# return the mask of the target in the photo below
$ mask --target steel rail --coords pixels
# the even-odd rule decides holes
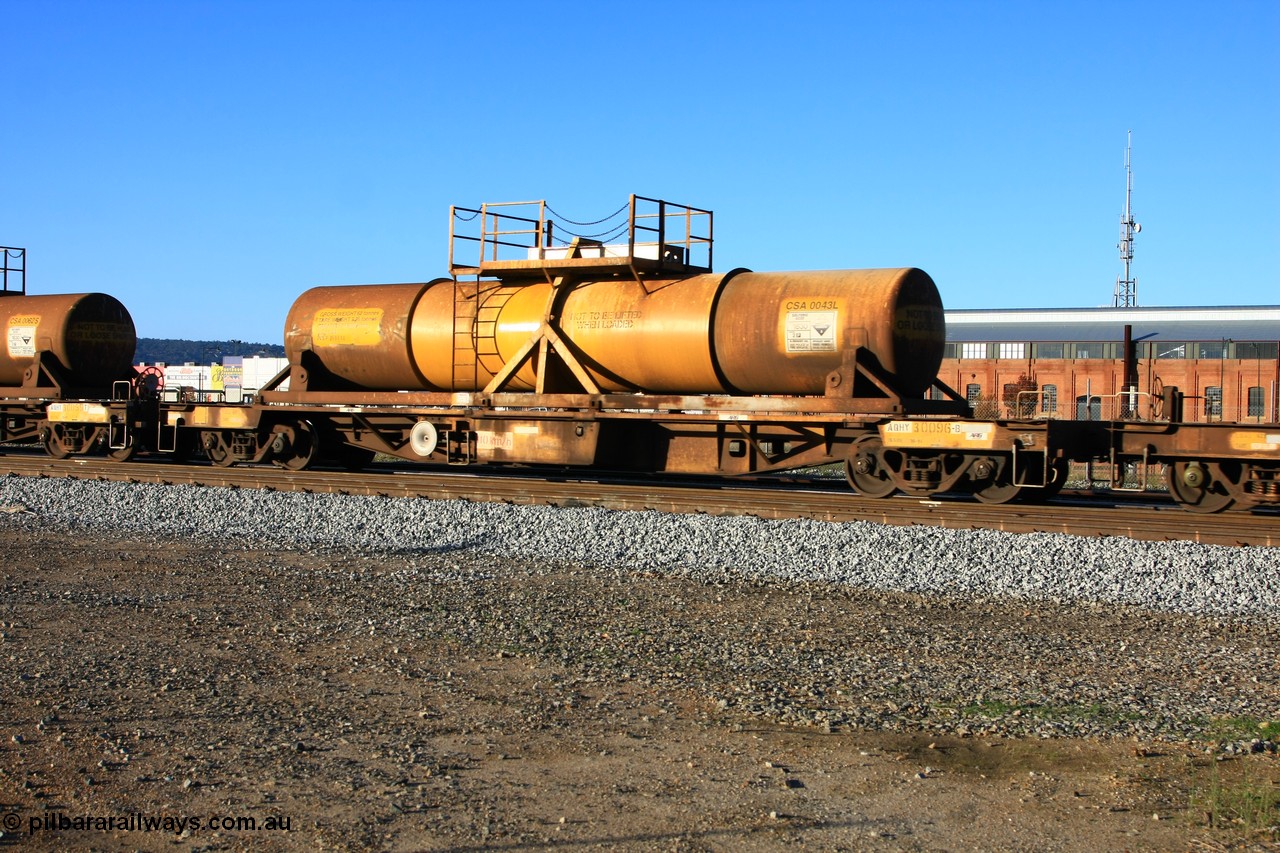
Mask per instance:
[[[8,475],[276,490],[572,507],[593,506],[613,509],[756,516],[771,519],[805,518],[836,522],[860,520],[901,526],[929,526],[962,529],[990,529],[1020,533],[1041,532],[1242,546],[1280,547],[1280,515],[1259,513],[1193,514],[1171,502],[1134,505],[1131,501],[1066,494],[1048,505],[1013,504],[989,505],[963,500],[898,497],[886,500],[862,498],[843,489],[784,482],[610,480],[579,472],[488,473],[391,468],[359,472],[317,470],[298,472],[263,466],[218,467],[147,462],[118,463],[96,458],[53,459],[33,454],[0,455],[0,475]]]

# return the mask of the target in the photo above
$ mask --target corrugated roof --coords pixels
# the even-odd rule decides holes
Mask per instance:
[[[1226,306],[1220,307],[1030,309],[966,309],[946,311],[947,341],[998,342],[1121,341],[1125,325],[1133,325],[1133,337],[1177,342],[1194,341],[1280,341],[1280,306]]]

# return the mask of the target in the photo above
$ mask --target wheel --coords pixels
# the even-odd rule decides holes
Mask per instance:
[[[1059,459],[1051,462],[1047,472],[1048,480],[1043,487],[1035,488],[1025,487],[1021,496],[1022,501],[1032,503],[1042,503],[1054,497],[1061,491],[1070,475],[1070,461]]]
[[[125,447],[108,449],[107,456],[110,460],[118,462],[126,462],[132,459],[136,454],[137,450],[137,446],[130,438]]]
[[[972,492],[978,501],[988,504],[1005,504],[1018,499],[1026,490],[1024,486],[1014,483],[1012,465],[1010,460],[999,458],[983,457],[974,461],[970,467],[969,476]]]
[[[1026,490],[1023,486],[993,480],[982,483],[976,484],[973,493],[978,501],[988,504],[1006,504],[1019,499]]]
[[[48,455],[56,459],[65,459],[69,457],[72,451],[65,445],[56,427],[50,426],[45,435],[42,443]]]
[[[876,436],[867,436],[855,442],[845,463],[846,477],[852,488],[861,495],[874,498],[886,498],[898,489],[891,473],[884,465],[883,448],[880,438]]]
[[[313,426],[304,420],[296,422],[289,426],[288,433],[279,433],[276,440],[279,441],[281,436],[286,436],[285,446],[282,453],[273,460],[275,464],[290,470],[300,471],[310,467],[319,454],[319,440]]]
[[[1179,504],[1189,511],[1201,513],[1213,513],[1226,510],[1236,502],[1231,489],[1231,482],[1220,465],[1216,463],[1202,463],[1198,461],[1174,462],[1166,467],[1165,481],[1170,493]]]
[[[1050,465],[1050,480],[1041,491],[1046,499],[1056,496],[1063,489],[1071,474],[1070,461],[1066,459],[1056,459]]]
[[[214,431],[200,433],[200,439],[208,459],[215,465],[219,467],[231,467],[236,461],[230,447],[227,443],[223,433]]]

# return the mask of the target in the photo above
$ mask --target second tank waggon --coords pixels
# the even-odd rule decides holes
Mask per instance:
[[[783,272],[713,271],[711,212],[633,195],[613,242],[569,235],[552,221],[544,204],[486,205],[477,210],[453,208],[453,223],[474,223],[475,230],[450,229],[450,276],[419,283],[316,287],[295,300],[283,331],[290,364],[288,391],[266,388],[259,397],[265,406],[300,412],[307,406],[338,406],[350,411],[314,411],[325,426],[293,424],[287,446],[309,447],[316,441],[441,464],[494,463],[573,465],[671,472],[749,473],[845,460],[857,438],[873,438],[872,421],[906,413],[963,416],[968,405],[935,379],[946,340],[941,298],[930,275],[914,267]],[[221,448],[229,436],[211,435],[204,440]]]

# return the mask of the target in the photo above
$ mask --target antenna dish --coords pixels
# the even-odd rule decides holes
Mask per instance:
[[[1140,233],[1142,229],[1142,227],[1140,223],[1134,223],[1134,232],[1136,233]]]

